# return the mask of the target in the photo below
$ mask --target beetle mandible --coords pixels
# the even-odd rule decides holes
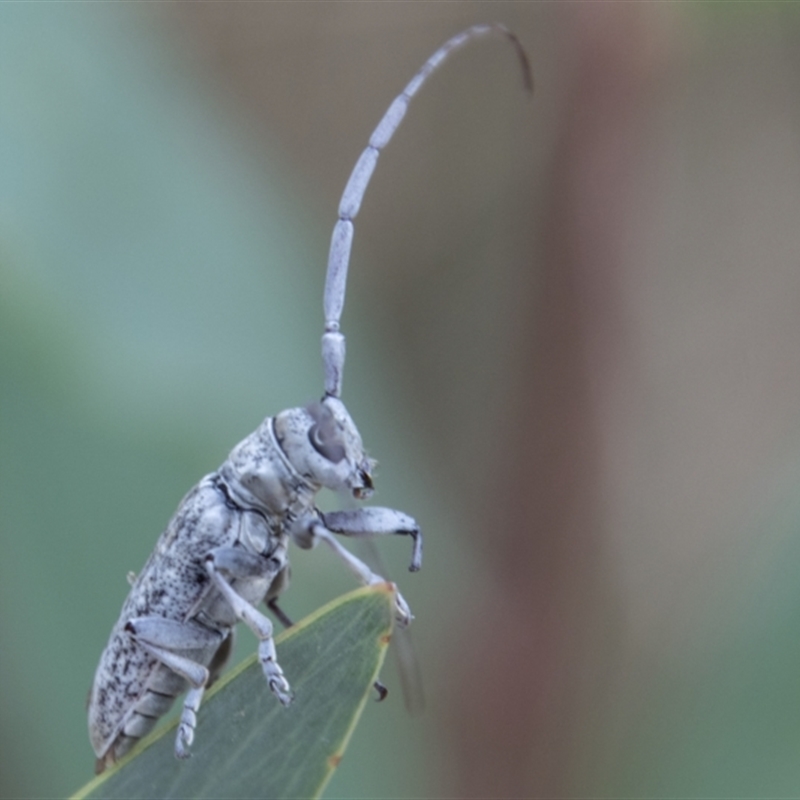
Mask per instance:
[[[293,700],[289,683],[278,663],[269,618],[256,608],[264,601],[282,622],[289,622],[275,601],[289,580],[288,541],[306,549],[324,541],[365,585],[385,582],[337,541],[335,535],[359,537],[393,534],[408,535],[414,540],[410,571],[418,571],[422,558],[422,537],[416,521],[401,511],[378,507],[323,513],[314,506],[315,495],[323,488],[348,492],[361,501],[371,496],[373,460],[366,454],[360,434],[340,398],[345,357],[345,339],[339,329],[355,218],[379,155],[401,122],[409,102],[433,70],[455,49],[473,39],[494,32],[506,37],[516,49],[528,91],[533,87],[528,59],[518,39],[502,24],[475,25],[448,40],[432,55],[387,110],[357,162],[343,192],[332,237],[324,293],[325,326],[322,341],[325,394],[320,402],[267,417],[257,430],[238,444],[218,470],[206,476],[185,496],[141,572],[135,579],[98,665],[89,699],[88,724],[99,772],[128,752],[187,689],[175,740],[175,756],[187,758],[194,737],[197,712],[206,688],[221,672],[231,652],[233,627],[243,621],[258,638],[258,655],[269,687],[284,706]],[[413,619],[405,599],[396,593],[396,618],[405,626]]]

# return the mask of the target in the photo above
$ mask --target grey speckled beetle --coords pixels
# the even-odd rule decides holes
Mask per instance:
[[[365,537],[390,534],[409,535],[413,541],[411,572],[421,567],[422,538],[416,521],[400,511],[379,507],[324,513],[314,506],[315,495],[323,488],[350,493],[359,500],[371,495],[373,462],[366,454],[358,431],[340,398],[346,345],[339,326],[344,300],[354,220],[380,153],[401,122],[409,102],[428,76],[454,49],[479,36],[499,32],[515,46],[529,90],[532,85],[527,57],[515,36],[502,25],[476,25],[448,40],[425,64],[387,110],[358,161],[344,190],[332,239],[324,295],[325,331],[321,341],[326,391],[321,401],[313,406],[289,409],[267,419],[235,448],[218,470],[206,476],[186,495],[132,586],[97,668],[89,700],[88,724],[99,773],[127,752],[187,689],[175,743],[176,757],[187,758],[194,735],[197,714],[205,689],[220,674],[230,654],[234,624],[244,622],[258,638],[258,653],[269,688],[285,706],[293,700],[289,685],[277,660],[270,620],[256,607],[263,601],[284,624],[289,622],[275,601],[288,582],[288,540],[306,549],[324,540],[365,585],[384,581],[338,542],[334,535]],[[398,621],[405,626],[413,619],[406,601],[397,593],[396,612]]]

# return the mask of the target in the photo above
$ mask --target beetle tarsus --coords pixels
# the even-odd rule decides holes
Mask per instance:
[[[376,680],[373,685],[378,695],[375,702],[382,702],[387,696],[389,692],[388,688],[380,681]]]

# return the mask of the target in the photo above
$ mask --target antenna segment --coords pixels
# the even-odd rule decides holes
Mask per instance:
[[[340,320],[345,300],[347,273],[354,231],[353,221],[357,214],[381,151],[389,142],[402,121],[410,101],[431,73],[455,50],[472,40],[488,34],[498,34],[506,37],[515,48],[522,71],[526,91],[533,93],[533,78],[527,55],[517,37],[502,24],[480,24],[467,29],[449,39],[430,57],[389,107],[370,138],[368,145],[359,158],[345,187],[338,210],[338,219],[334,227],[330,249],[324,293],[325,332],[322,337],[322,354],[326,396],[340,397],[341,393],[345,358],[345,337],[340,331]]]

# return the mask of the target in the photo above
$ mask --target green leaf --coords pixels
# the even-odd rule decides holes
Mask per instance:
[[[175,723],[155,732],[117,766],[87,784],[71,800],[86,798],[314,798],[319,797],[343,754],[383,662],[394,618],[394,587],[389,583],[354,591],[335,600],[276,638],[278,658],[296,696],[291,706],[284,709],[268,689],[255,655],[222,678],[207,694],[199,714],[192,759],[179,762],[173,753]]]

